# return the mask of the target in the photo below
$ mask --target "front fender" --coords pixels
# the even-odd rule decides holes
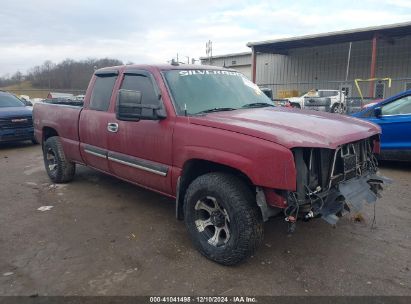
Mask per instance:
[[[182,130],[176,130],[174,140],[174,166],[178,168],[182,168],[186,162],[193,159],[197,159],[209,161],[227,166],[240,171],[246,175],[252,182],[256,186],[294,191],[296,188],[296,170],[294,160],[292,153],[289,149],[277,144],[255,137],[219,129],[193,125],[186,126],[183,125],[175,127]]]

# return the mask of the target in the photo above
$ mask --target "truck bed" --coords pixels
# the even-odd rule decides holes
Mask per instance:
[[[83,162],[80,154],[79,145],[79,122],[80,114],[84,107],[81,106],[67,105],[56,103],[47,103],[41,102],[35,104],[33,110],[33,118],[35,129],[35,136],[38,142],[42,142],[43,134],[52,128],[57,131],[57,133],[60,138],[67,155],[70,155],[71,160],[79,162]]]
[[[83,101],[74,100],[62,99],[46,99],[42,102],[50,104],[65,105],[80,107],[83,107]]]

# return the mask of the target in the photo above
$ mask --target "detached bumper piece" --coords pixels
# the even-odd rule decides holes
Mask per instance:
[[[392,181],[388,178],[374,174],[371,175],[368,175],[354,178],[340,183],[335,191],[329,194],[325,200],[323,208],[319,212],[324,220],[333,225],[336,224],[339,218],[337,215],[343,215],[349,211],[358,212],[362,209],[365,203],[372,204],[376,203],[377,199],[382,197],[380,193],[383,189],[382,184],[390,184]]]

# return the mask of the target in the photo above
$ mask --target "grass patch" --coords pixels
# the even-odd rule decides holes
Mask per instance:
[[[4,87],[1,87],[0,90],[7,91],[14,94],[19,96],[22,95],[28,95],[31,99],[36,98],[46,98],[50,90],[46,89],[39,89],[33,88],[33,87],[30,81],[24,81],[19,84],[12,85]]]

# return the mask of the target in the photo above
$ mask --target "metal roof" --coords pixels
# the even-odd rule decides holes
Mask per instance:
[[[372,39],[375,33],[377,33],[382,36],[391,37],[396,37],[400,36],[411,35],[411,22],[401,23],[361,28],[339,31],[293,37],[280,39],[257,42],[251,42],[247,43],[247,47],[253,47],[255,51],[264,52],[282,51],[293,48],[323,45]]]
[[[230,57],[247,56],[251,56],[251,52],[241,52],[239,53],[232,53],[220,55],[213,55],[212,58],[213,59],[225,58]],[[200,57],[200,60],[207,60],[210,58],[208,57]]]

